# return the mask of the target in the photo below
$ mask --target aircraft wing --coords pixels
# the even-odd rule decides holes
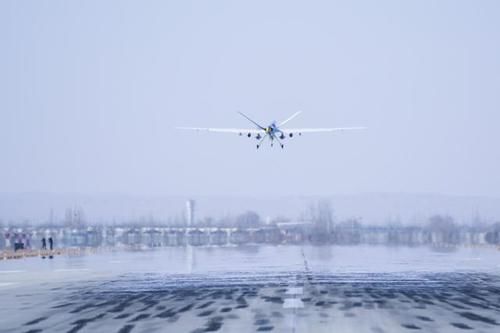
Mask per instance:
[[[367,128],[365,127],[339,127],[335,128],[307,128],[287,129],[280,129],[282,132],[287,133],[295,133],[299,134],[303,133],[307,133],[328,132],[346,131],[351,130],[362,130]]]
[[[229,133],[244,134],[250,134],[265,133],[265,131],[260,129],[249,129],[227,128],[209,128],[189,127],[177,127],[177,129],[186,130],[204,131],[209,132]]]

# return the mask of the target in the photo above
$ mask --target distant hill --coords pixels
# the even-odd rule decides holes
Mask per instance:
[[[104,195],[29,193],[0,193],[0,218],[4,223],[10,221],[18,222],[28,220],[34,223],[47,222],[51,217],[55,221],[61,221],[64,217],[67,209],[76,207],[83,210],[86,220],[90,222],[118,222],[142,219],[143,220],[153,219],[165,222],[168,218],[183,217],[186,199],[196,199],[196,218],[210,216],[217,218],[229,215],[235,215],[252,209],[264,218],[282,216],[298,219],[312,203],[325,199],[330,200],[337,220],[353,217],[361,217],[364,223],[381,224],[390,220],[394,222],[398,221],[404,224],[426,222],[429,216],[435,214],[445,214],[453,216],[458,222],[467,222],[476,223],[481,220],[487,222],[500,221],[500,198],[468,196],[456,196],[436,194],[410,194],[376,193],[346,195],[316,196],[264,196],[260,198],[240,196],[151,196],[108,194]]]

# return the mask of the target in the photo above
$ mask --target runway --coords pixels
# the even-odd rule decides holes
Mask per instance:
[[[434,332],[460,332],[467,330],[482,332],[499,332],[500,322],[500,251],[493,249],[447,249],[364,247],[261,246],[240,248],[175,248],[127,253],[114,253],[83,257],[56,258],[51,261],[25,259],[17,269],[0,265],[0,294],[0,328],[2,332],[292,332],[369,332],[373,333],[417,331]]]

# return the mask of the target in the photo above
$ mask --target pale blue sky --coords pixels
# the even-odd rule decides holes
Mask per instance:
[[[165,194],[318,194],[372,192],[430,192],[500,196],[500,1],[120,1],[0,1],[0,192],[47,192]],[[239,109],[264,123],[285,118],[299,109],[304,113],[289,125],[293,127],[368,126],[367,132],[311,135],[287,141],[285,150],[266,147],[256,152],[254,140],[223,134],[200,134],[175,131],[174,126],[240,127],[250,125],[235,112]]]

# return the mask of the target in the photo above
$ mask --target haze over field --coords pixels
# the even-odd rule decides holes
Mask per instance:
[[[261,197],[237,196],[196,196],[196,218],[199,222],[208,217],[217,219],[236,216],[250,210],[257,212],[263,221],[287,218],[294,220],[307,219],[310,208],[325,200],[331,204],[334,219],[338,222],[346,219],[355,218],[366,224],[383,225],[394,223],[420,225],[427,224],[429,217],[438,214],[451,216],[458,222],[472,225],[480,223],[489,224],[500,221],[500,199],[489,197],[452,196],[425,194],[394,194],[373,193],[369,194],[320,196],[273,196],[265,195]],[[89,223],[120,223],[133,221],[152,222],[163,222],[174,219],[182,219],[185,214],[185,202],[188,197],[176,196],[104,195],[89,195],[36,193],[38,194],[0,194],[0,222],[21,222],[28,221],[33,224],[64,221],[67,208],[83,211],[85,221]]]
[[[131,216],[182,211],[182,201],[189,197],[236,196],[251,198],[321,196],[339,193],[443,193],[461,197],[436,209],[465,216],[481,215],[499,217],[497,199],[462,199],[474,195],[500,198],[499,100],[500,82],[500,45],[498,41],[500,3],[496,1],[376,1],[254,1],[246,3],[227,1],[147,1],[138,6],[136,1],[5,1],[0,2],[0,191],[2,195],[0,218],[22,217],[47,218],[50,207],[62,214],[66,206],[80,204],[80,200],[49,202],[65,193],[87,193],[93,198],[107,197],[103,193],[129,194],[133,197],[181,196],[178,206],[159,199],[149,207],[109,204],[115,211],[99,211],[105,202],[84,207],[89,215],[101,218],[127,213]],[[369,130],[328,135],[309,135],[285,141],[285,150],[265,148],[255,152],[255,140],[231,135],[176,132],[175,126],[245,127],[251,124],[235,113],[241,110],[263,123],[284,119],[299,109],[304,112],[289,125],[293,127],[367,126]],[[350,202],[339,200],[333,202],[338,214],[383,218],[400,212],[406,216],[427,212],[426,204],[403,205],[401,209],[366,199]],[[48,193],[46,204],[14,205],[7,198],[30,193]],[[222,208],[215,198],[213,207],[200,200],[200,209],[215,214],[241,207],[236,201]],[[265,216],[274,214],[282,205],[256,198],[255,208]],[[376,216],[370,207],[381,208]]]

